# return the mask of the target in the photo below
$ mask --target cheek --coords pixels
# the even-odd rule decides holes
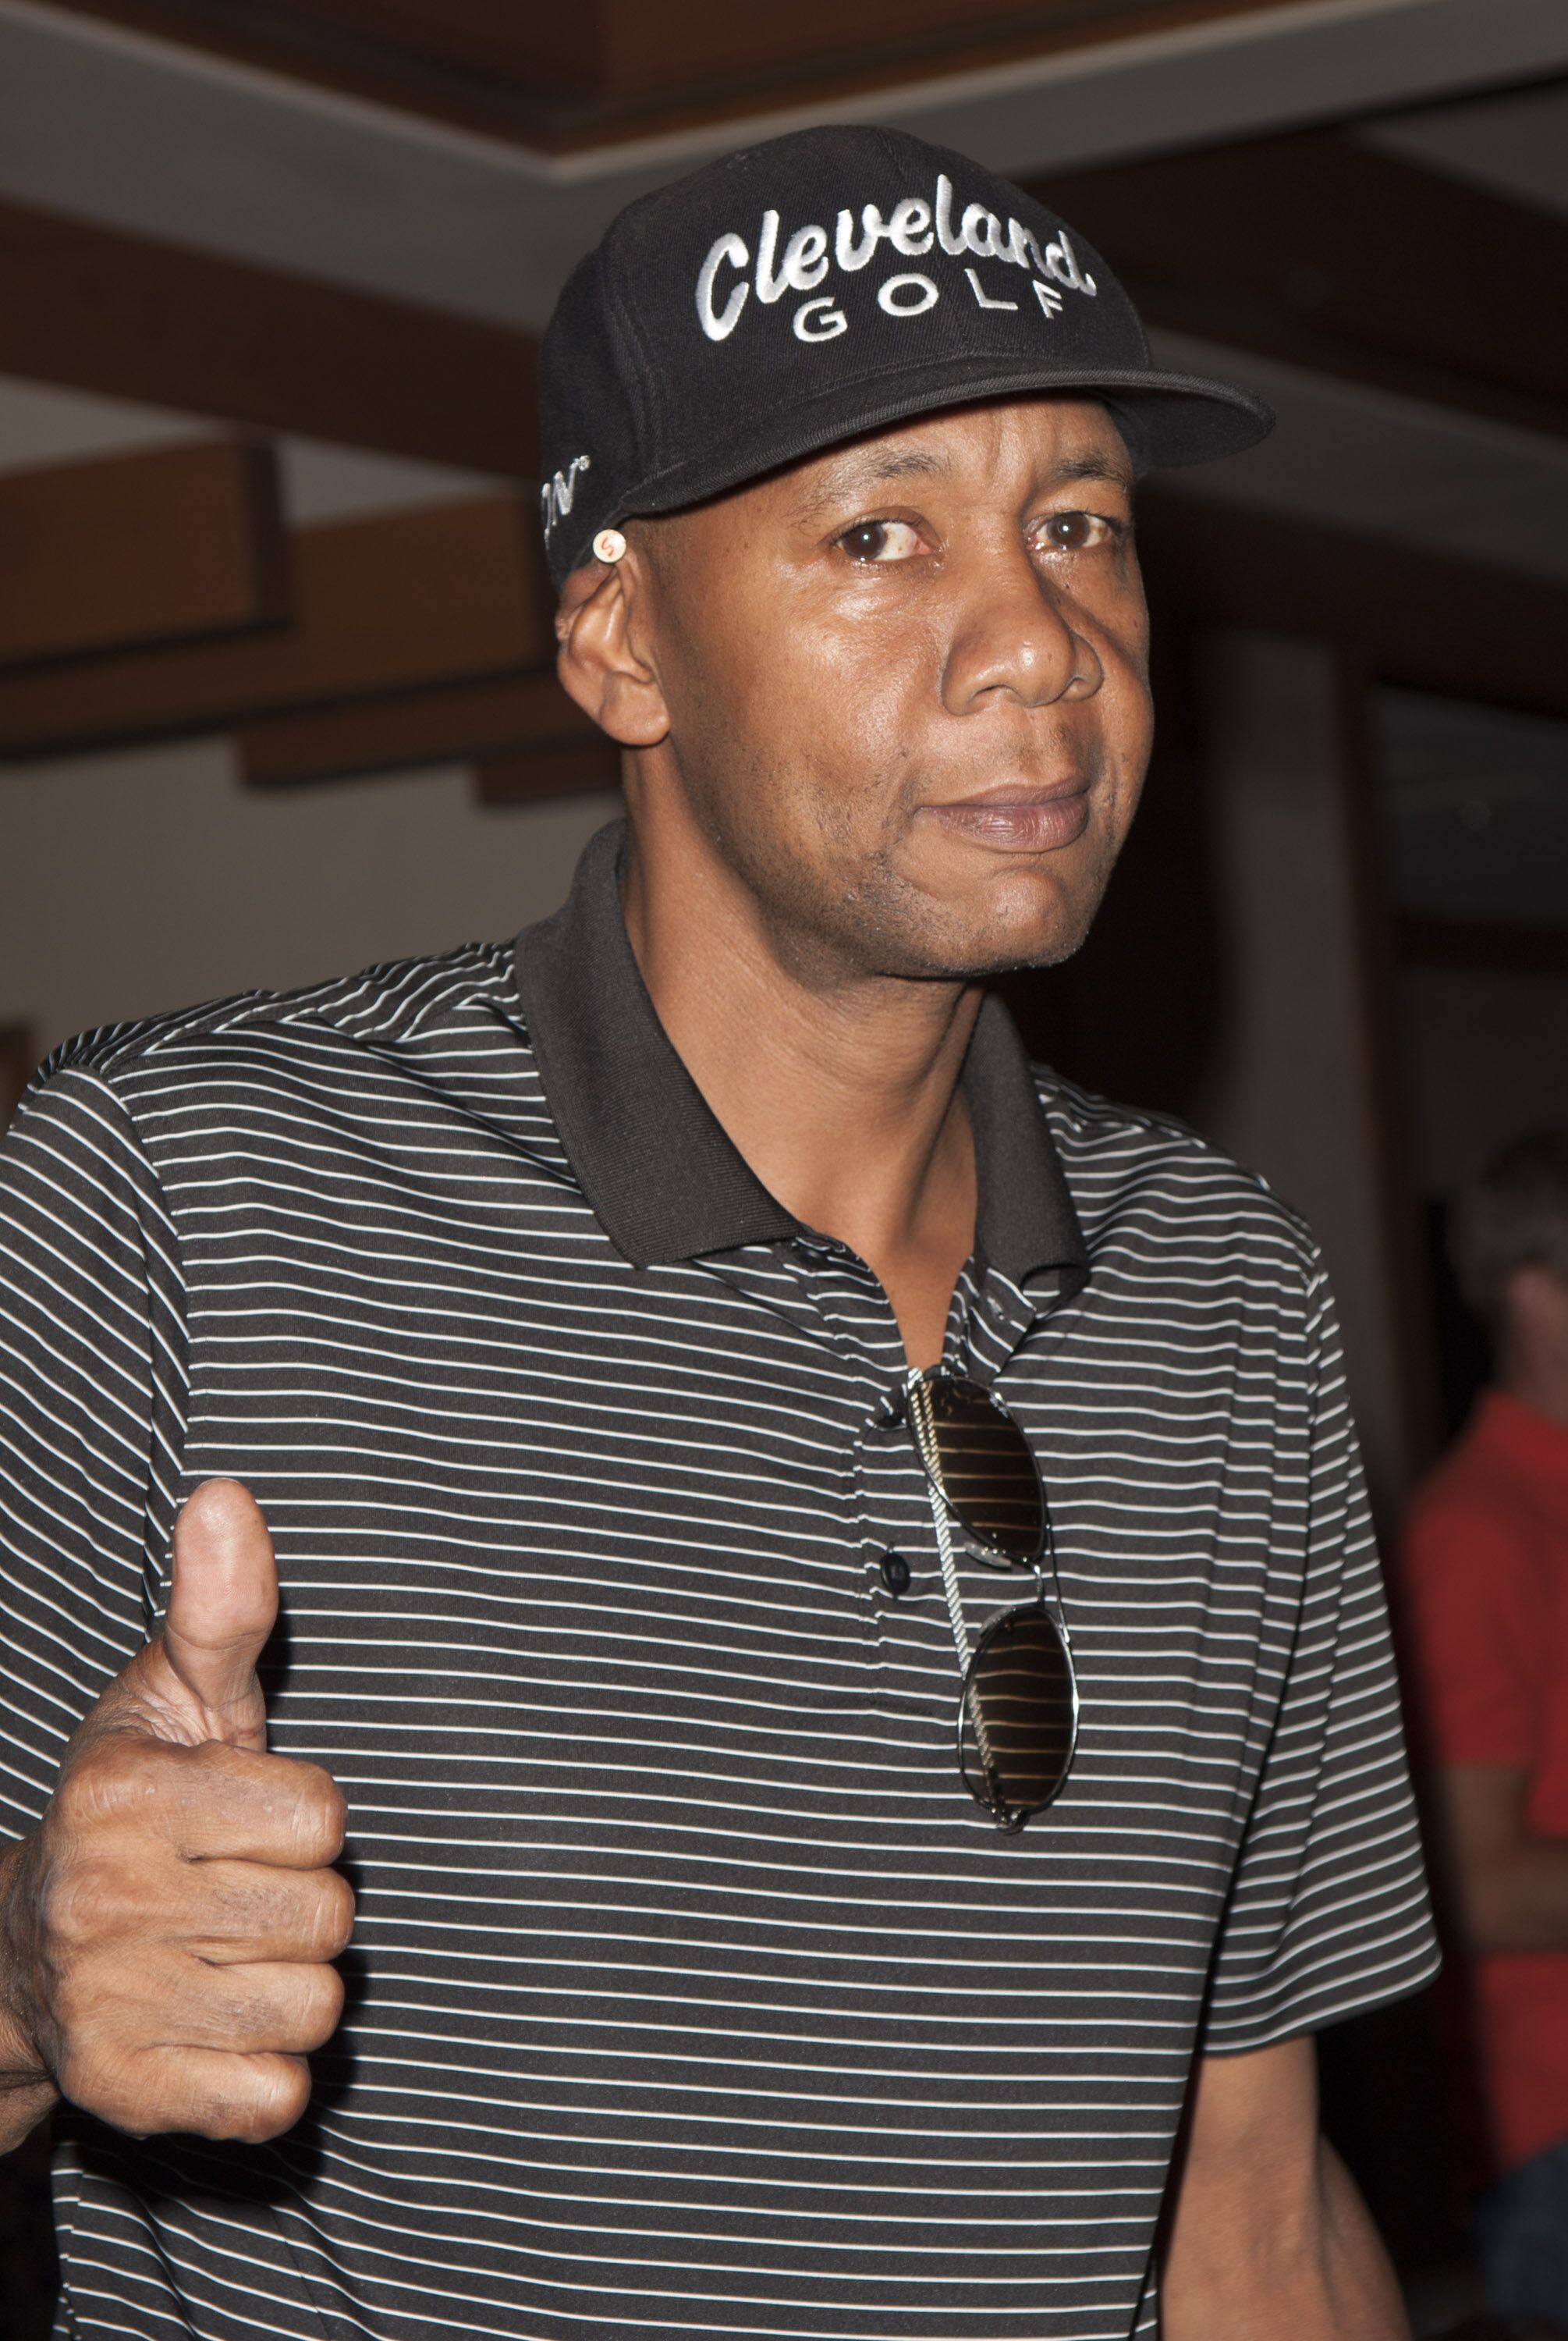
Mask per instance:
[[[1131,819],[1152,750],[1154,736],[1154,710],[1147,670],[1146,643],[1140,635],[1126,645],[1100,644],[1104,678],[1097,698],[1107,769],[1116,786],[1118,811],[1125,822]]]
[[[809,812],[818,828],[838,831],[896,793],[919,747],[919,643],[917,630],[906,629],[901,639],[889,640],[886,626],[838,623],[830,631],[780,618],[766,659],[746,677],[739,714],[758,760],[766,763],[799,818]]]

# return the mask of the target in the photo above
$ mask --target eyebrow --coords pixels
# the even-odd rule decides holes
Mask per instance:
[[[1067,459],[1053,468],[1055,480],[1064,482],[1081,480],[1100,482],[1124,488],[1130,493],[1136,484],[1136,476],[1130,463],[1109,455],[1092,452],[1080,456]]]
[[[824,507],[846,500],[854,501],[888,483],[914,476],[941,476],[951,471],[945,458],[918,448],[867,448],[841,457],[819,486],[803,493],[795,508],[799,516],[809,520]],[[1066,458],[1052,466],[1046,486],[1078,481],[1103,483],[1131,493],[1136,483],[1131,464],[1111,454],[1091,451]]]
[[[803,493],[796,509],[803,516],[810,516],[829,503],[856,499],[877,487],[905,477],[941,475],[951,468],[940,458],[921,449],[867,448],[842,456],[819,486]]]

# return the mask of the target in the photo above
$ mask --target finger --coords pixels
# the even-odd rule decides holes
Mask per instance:
[[[188,1977],[164,2015],[164,2025],[144,2036],[149,2048],[218,2050],[239,2054],[306,2054],[326,2043],[337,2027],[343,2004],[343,1983],[336,1968],[327,1964],[257,1963],[222,1967],[189,1960]]]
[[[326,1770],[313,1763],[212,1744],[191,1749],[145,1748],[124,1759],[130,1772],[144,1776],[149,1791],[141,1810],[181,1855],[193,1863],[227,1858],[289,1869],[315,1870],[330,1867],[342,1852],[346,1813],[344,1796]]]
[[[174,1531],[172,1587],[161,1640],[164,1654],[177,1682],[201,1711],[204,1738],[259,1750],[265,1747],[265,1708],[254,1669],[277,1619],[278,1587],[273,1549],[263,1516],[250,1491],[234,1479],[213,1479],[197,1489],[182,1509]]]
[[[93,2114],[135,2137],[178,2131],[220,2139],[260,2144],[293,2127],[307,2108],[311,2089],[310,2068],[304,2057],[267,2053],[243,2055],[201,2049],[141,2051],[81,2076],[65,2067],[59,2077],[64,2095]]]
[[[354,1910],[353,1892],[338,1872],[327,1868],[303,1872],[263,1867],[253,1862],[215,1859],[199,1865],[200,1908],[181,1930],[184,1945],[203,1960],[216,1965],[332,1961],[346,1948],[352,1936]]]
[[[188,1747],[151,1736],[140,1728],[133,1707],[131,1721],[101,1718],[81,1737],[51,1802],[51,1828],[56,1837],[86,1844],[107,1826],[163,1844],[191,1864],[224,1858],[310,1871],[329,1867],[342,1853],[347,1808],[342,1792],[324,1768],[307,1761],[254,1753],[219,1743]]]

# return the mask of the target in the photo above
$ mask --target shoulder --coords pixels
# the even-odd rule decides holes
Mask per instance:
[[[177,1092],[192,1102],[243,1081],[266,1081],[310,1067],[386,1054],[460,1024],[479,1006],[514,1001],[510,944],[475,943],[440,955],[379,964],[348,976],[286,991],[255,991],[144,1019],[100,1027],[74,1037],[55,1050],[35,1074],[26,1102],[35,1109],[107,1091],[131,1116],[160,1093]]]
[[[1037,1064],[1033,1067],[1037,1090],[1090,1251],[1135,1240],[1149,1248],[1204,1254],[1214,1261],[1274,1262],[1283,1271],[1310,1286],[1321,1277],[1321,1259],[1308,1226],[1258,1172],[1243,1166],[1175,1117],[1105,1100]]]

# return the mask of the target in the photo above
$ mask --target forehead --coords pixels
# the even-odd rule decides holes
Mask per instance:
[[[1098,400],[1054,395],[982,403],[912,418],[808,459],[759,485],[772,505],[809,513],[821,505],[899,482],[948,483],[968,493],[988,489],[1007,496],[1075,479],[1097,479],[1132,489],[1135,470],[1124,439],[1106,407]]]

